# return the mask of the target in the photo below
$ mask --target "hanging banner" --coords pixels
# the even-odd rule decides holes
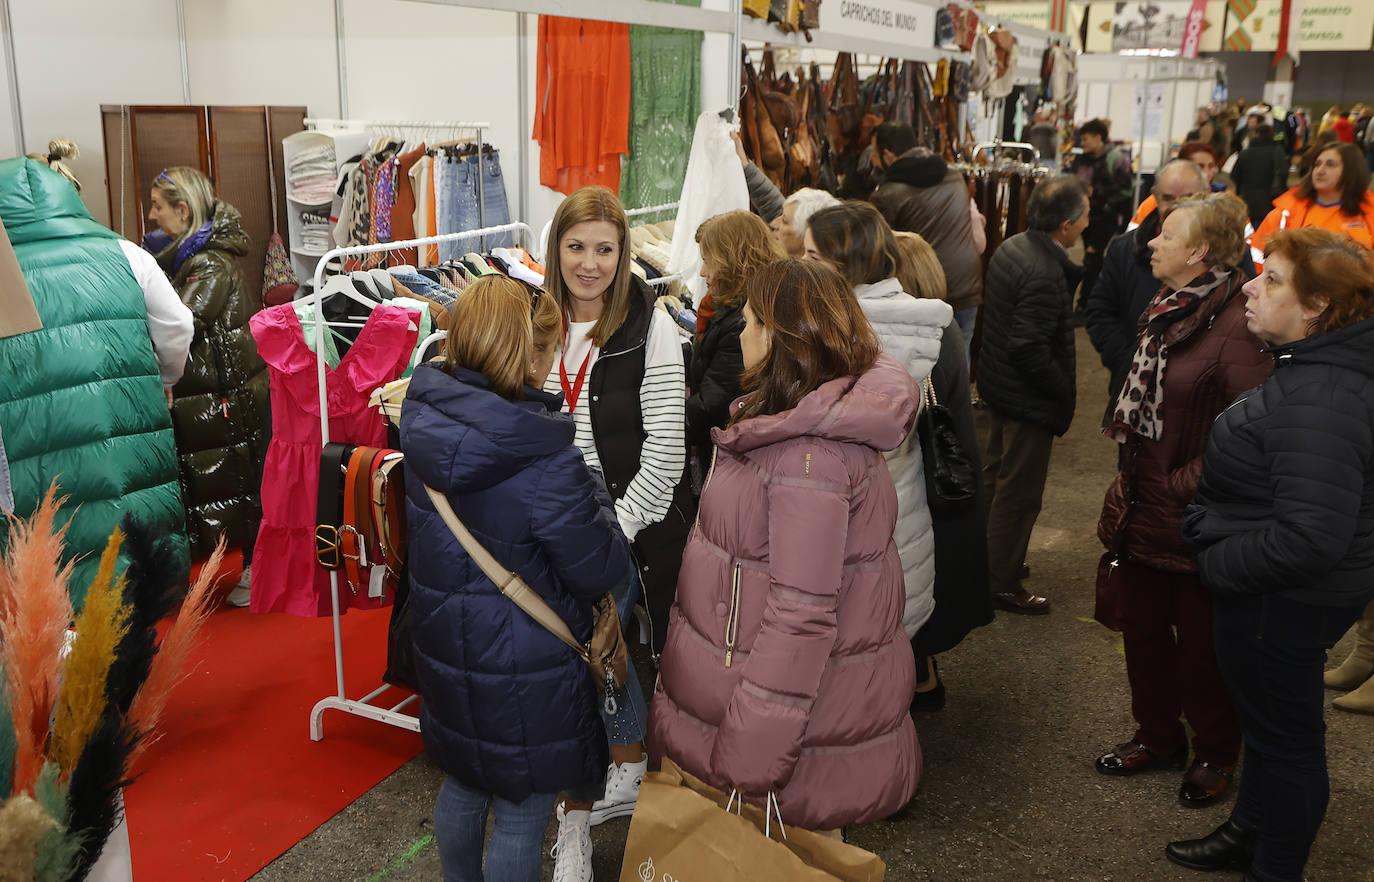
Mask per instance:
[[[1197,58],[1202,34],[1206,23],[1206,0],[1193,0],[1192,6],[1185,21],[1184,37],[1181,49],[1182,56],[1186,58]]]
[[[1364,0],[1307,0],[1297,17],[1297,46],[1290,35],[1290,51],[1369,50],[1374,39],[1374,4]],[[1283,20],[1284,0],[1230,0],[1226,26],[1225,48],[1236,51],[1277,51]]]
[[[1343,2],[1328,0],[1305,0],[1301,13],[1297,16],[1299,36],[1298,48],[1304,51],[1339,50],[1369,50],[1374,39],[1374,4],[1364,0],[1347,0]]]
[[[1088,7],[1087,52],[1108,53],[1124,50],[1160,49],[1180,50],[1188,34],[1189,22],[1197,5],[1202,4],[1201,22],[1194,22],[1198,52],[1219,51],[1222,47],[1223,25],[1226,19],[1227,0],[1155,0],[1155,2],[1093,3]]]
[[[936,8],[911,0],[830,0],[819,7],[819,30],[824,33],[927,47],[934,46]]]

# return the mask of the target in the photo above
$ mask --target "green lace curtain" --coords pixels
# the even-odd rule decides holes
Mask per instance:
[[[683,30],[634,25],[631,29],[631,98],[628,158],[623,161],[619,197],[628,210],[677,200],[680,195],[697,117],[701,111],[700,93],[702,33]],[[662,0],[697,7],[701,0]],[[637,220],[651,222],[662,218],[651,215]]]

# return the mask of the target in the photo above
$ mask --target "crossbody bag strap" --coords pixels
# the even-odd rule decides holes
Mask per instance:
[[[569,646],[584,660],[589,660],[586,647],[578,642],[565,622],[547,603],[516,574],[502,567],[465,527],[454,511],[446,496],[426,484],[425,491],[440,516],[461,545],[499,590],[538,623]]]

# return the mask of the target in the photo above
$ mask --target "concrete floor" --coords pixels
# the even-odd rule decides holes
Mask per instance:
[[[1209,878],[1170,864],[1162,855],[1165,841],[1205,834],[1227,817],[1231,802],[1205,809],[1185,809],[1176,802],[1177,773],[1156,773],[1128,779],[1107,778],[1093,771],[1092,759],[1133,733],[1119,636],[1092,622],[1093,578],[1101,549],[1094,531],[1105,489],[1114,474],[1114,446],[1096,431],[1106,394],[1106,375],[1084,333],[1079,331],[1079,415],[1069,433],[1056,443],[1043,510],[1032,538],[1030,589],[1052,597],[1055,609],[1047,618],[1003,614],[939,661],[950,699],[945,710],[917,719],[926,765],[919,791],[907,808],[888,821],[850,830],[851,841],[882,856],[889,880],[1072,880],[1084,882],[1168,882]],[[252,878],[266,882],[306,880],[433,880],[441,878],[429,812],[443,774],[423,755],[406,765]],[[1374,757],[1374,718],[1328,711],[1332,795],[1328,815],[1307,867],[1308,882],[1374,881]],[[629,820],[624,818],[594,829],[596,879],[616,880]],[[1348,651],[1349,637],[1331,653],[1338,660]],[[545,858],[543,879],[551,879],[552,859]]]

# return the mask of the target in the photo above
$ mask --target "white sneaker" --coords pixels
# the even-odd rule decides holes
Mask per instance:
[[[642,761],[620,765],[613,763],[608,768],[605,794],[604,798],[595,802],[590,812],[590,826],[596,826],[608,820],[632,815],[637,801],[643,776],[647,769],[647,755],[642,755]]]
[[[237,586],[226,596],[226,603],[232,606],[241,608],[249,606],[251,598],[250,594],[251,570],[249,566],[245,566]]]
[[[553,875],[553,882],[592,882],[593,877],[592,864],[593,845],[590,836],[589,813],[583,809],[565,813],[564,804],[560,802],[556,811],[559,824],[557,840],[550,853],[556,859]]]

